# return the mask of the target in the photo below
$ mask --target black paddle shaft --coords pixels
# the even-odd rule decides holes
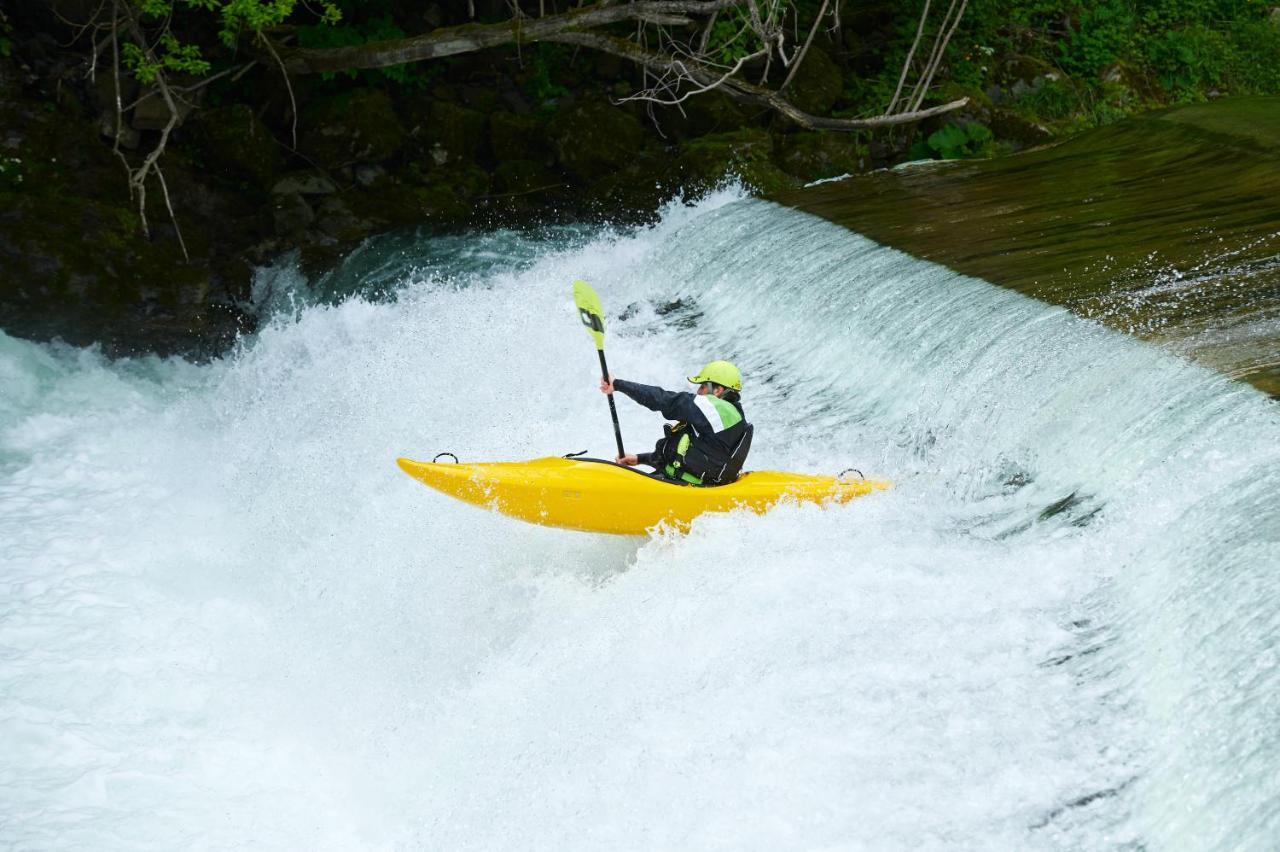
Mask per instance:
[[[620,425],[612,392],[607,395],[618,451],[618,456],[621,457],[625,455],[620,429]],[[602,377],[605,382],[609,382],[609,375],[604,350],[602,348],[597,350],[599,357],[602,373]]]

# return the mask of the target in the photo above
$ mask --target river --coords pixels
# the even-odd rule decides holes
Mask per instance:
[[[265,328],[227,357],[204,364],[149,358],[106,360],[94,350],[0,338],[0,843],[15,848],[593,849],[598,848],[1269,849],[1280,834],[1280,578],[1280,408],[1255,386],[1067,310],[894,250],[815,216],[726,190],[690,205],[672,204],[653,227],[397,236],[373,242],[334,276],[307,286],[284,264],[259,276]],[[578,328],[569,285],[590,280],[609,309],[609,361],[617,376],[674,387],[707,359],[726,357],[743,368],[745,410],[758,428],[750,467],[833,473],[853,465],[896,486],[842,507],[786,505],[769,513],[704,516],[687,535],[613,539],[532,526],[450,501],[402,475],[393,460],[451,451],[468,461],[611,449],[612,435],[589,340]],[[659,436],[657,417],[621,400],[622,434],[637,449]]]

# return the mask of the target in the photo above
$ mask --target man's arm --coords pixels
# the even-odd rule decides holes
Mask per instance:
[[[627,396],[639,404],[651,410],[659,412],[668,420],[687,421],[698,413],[693,394],[686,392],[671,392],[655,386],[650,386],[615,378],[613,385],[615,390]]]

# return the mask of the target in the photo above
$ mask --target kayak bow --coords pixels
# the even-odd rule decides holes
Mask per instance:
[[[640,535],[663,523],[686,531],[695,516],[745,507],[761,514],[784,498],[804,502],[843,503],[890,485],[886,480],[851,479],[770,471],[745,472],[735,483],[714,487],[683,486],[657,479],[637,470],[599,459],[548,457],[528,461],[464,464],[419,462],[405,458],[396,460],[404,471],[427,486],[462,501],[539,525],[602,533]]]

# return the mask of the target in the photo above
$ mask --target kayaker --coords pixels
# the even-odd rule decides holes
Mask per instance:
[[[618,464],[630,466],[641,464],[655,468],[655,476],[684,484],[708,486],[728,484],[738,477],[750,448],[753,427],[746,421],[740,400],[742,386],[740,371],[728,361],[717,360],[709,363],[688,381],[698,385],[696,393],[671,391],[620,379],[601,380],[600,388],[603,393],[620,392],[639,404],[677,422],[664,425],[664,436],[657,443],[653,452],[627,455],[616,458]]]

